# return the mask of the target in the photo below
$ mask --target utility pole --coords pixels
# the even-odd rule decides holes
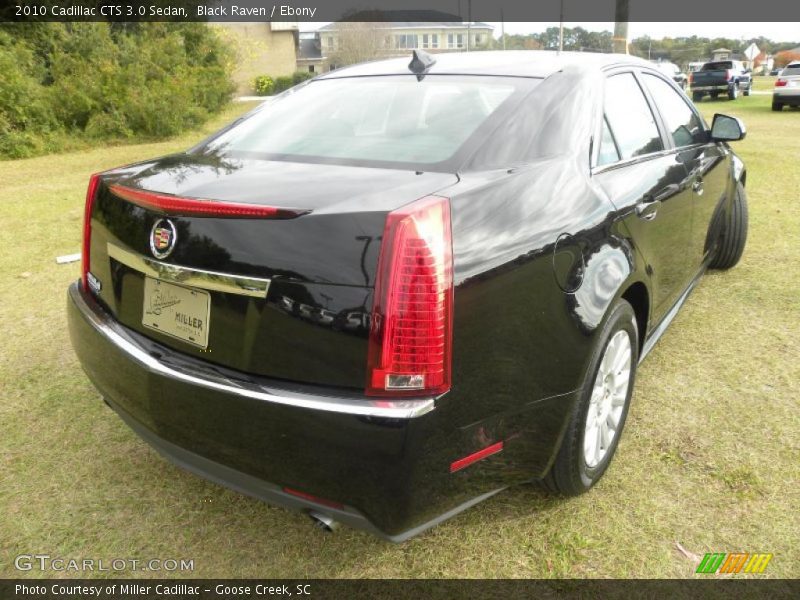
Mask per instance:
[[[564,0],[560,0],[560,14],[559,37],[559,53],[563,52],[563,34],[564,26],[563,28],[564,14]]]
[[[629,6],[629,0],[616,0],[615,13],[615,26],[613,40],[613,53],[628,54],[628,28]]]
[[[466,51],[469,52],[471,48],[471,4],[472,0],[468,0],[468,10],[467,33],[467,42]]]
[[[501,7],[501,32],[502,44],[502,48],[505,52],[506,48],[506,43],[504,25],[504,21],[503,10]]]

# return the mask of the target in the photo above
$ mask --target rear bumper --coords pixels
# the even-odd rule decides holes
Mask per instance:
[[[727,92],[732,86],[732,84],[723,83],[725,84],[703,85],[692,85],[691,90],[693,92]]]
[[[320,512],[346,524],[396,542],[409,538],[505,488],[491,468],[491,459],[485,460],[484,471],[477,469],[468,476],[449,474],[448,467],[461,432],[435,409],[434,399],[410,400],[398,403],[373,402],[355,396],[324,394],[299,386],[276,387],[274,382],[227,370],[173,351],[121,326],[76,283],[68,291],[68,317],[71,340],[84,370],[112,408],[142,438],[172,462],[203,477],[268,502],[295,510]],[[320,503],[287,493],[286,487],[330,501]]]
[[[796,106],[800,104],[800,88],[794,88],[790,90],[773,91],[773,102],[782,103],[780,104]]]

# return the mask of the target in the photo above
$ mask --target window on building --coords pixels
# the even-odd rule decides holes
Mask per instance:
[[[448,49],[460,49],[464,47],[464,34],[448,34]]]
[[[333,50],[334,48],[334,40],[333,36],[328,36],[326,40],[328,50]]]
[[[310,73],[314,73],[315,71],[315,65],[312,64],[308,66],[308,72]]]
[[[476,34],[474,37],[474,41],[476,46],[482,43],[482,38],[481,34]]]
[[[429,37],[430,38],[429,34],[423,34],[422,37],[422,48],[426,49],[430,47],[429,43],[430,43]]]
[[[395,47],[398,49],[414,49],[418,47],[417,38],[418,36],[415,34],[400,34],[395,36]]]
[[[438,34],[431,34],[431,46],[429,46],[433,49],[437,49],[439,47],[439,43]]]

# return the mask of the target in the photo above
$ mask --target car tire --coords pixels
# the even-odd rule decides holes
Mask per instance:
[[[730,269],[738,263],[743,253],[747,241],[748,225],[748,210],[746,194],[743,184],[738,183],[730,211],[719,238],[715,254],[709,266],[715,269]]]
[[[738,85],[734,85],[728,90],[727,94],[729,100],[736,100],[738,97]]]
[[[783,108],[783,104],[778,102],[773,101],[772,104],[772,110],[780,112]]]
[[[703,97],[703,94],[699,92],[693,92],[692,95],[692,101],[696,103],[701,101]]]
[[[599,334],[585,375],[582,389],[576,402],[562,442],[553,465],[542,483],[546,490],[568,496],[575,496],[587,491],[598,482],[607,469],[613,457],[622,434],[630,403],[639,355],[637,321],[632,307],[626,300],[619,300],[612,308]],[[603,432],[603,426],[611,422],[617,419],[610,442]],[[624,372],[626,349],[629,350],[627,376]],[[627,388],[621,393],[619,386],[624,378]]]
[[[743,91],[743,96],[748,97],[750,96],[751,92],[751,85],[748,85]]]

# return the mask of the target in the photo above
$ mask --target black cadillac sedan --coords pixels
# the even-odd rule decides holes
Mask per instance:
[[[322,527],[341,522],[399,542],[513,485],[535,479],[564,496],[586,492],[605,474],[622,435],[638,365],[662,334],[706,268],[731,268],[741,257],[747,234],[746,170],[727,143],[746,134],[739,120],[717,114],[710,128],[676,84],[650,63],[625,56],[535,52],[488,52],[431,56],[421,53],[334,71],[284,93],[187,151],[100,173],[90,179],[85,208],[82,277],[67,292],[71,340],[85,370],[107,402],[130,427],[168,459],[206,478],[278,505],[308,512]]]

